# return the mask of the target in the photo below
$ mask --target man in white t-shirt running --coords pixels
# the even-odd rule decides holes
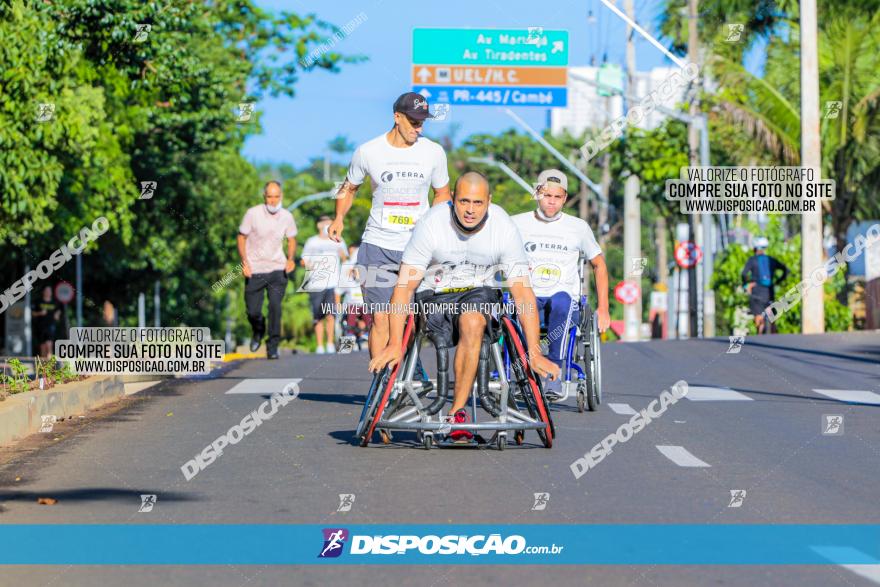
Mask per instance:
[[[529,282],[528,264],[518,232],[507,213],[499,206],[491,203],[490,187],[484,175],[469,171],[458,179],[453,200],[445,205],[435,206],[421,219],[403,253],[400,275],[391,300],[392,307],[389,343],[375,355],[369,366],[370,370],[376,372],[401,360],[406,310],[414,292],[435,292],[429,300],[433,304],[456,304],[457,312],[427,314],[427,332],[438,349],[456,346],[454,369],[455,383],[453,402],[450,412],[454,423],[470,423],[470,415],[464,410],[476,376],[480,350],[487,321],[486,307],[499,301],[490,286],[496,282],[492,268],[502,267],[506,282],[517,306],[530,354],[531,368],[541,377],[558,378],[560,369],[540,353],[539,326],[535,297]],[[473,434],[464,430],[452,430],[452,439],[471,438]]]
[[[532,286],[537,297],[538,308],[548,334],[549,357],[563,369],[563,346],[571,325],[578,323],[581,286],[578,266],[581,253],[591,262],[596,279],[598,326],[602,333],[610,326],[607,269],[602,252],[589,225],[583,220],[563,212],[568,193],[567,177],[559,170],[552,169],[541,172],[536,190],[537,208],[533,211],[512,216],[512,221],[517,227],[524,243],[525,252],[529,260]],[[560,395],[560,380],[548,384],[547,393]]]
[[[329,229],[329,236],[337,241],[342,238],[345,217],[361,184],[369,177],[372,182],[372,206],[359,250],[359,265],[363,270],[362,287],[367,313],[373,314],[373,322],[368,339],[371,357],[387,345],[389,333],[388,304],[396,281],[403,251],[419,218],[429,210],[428,192],[431,187],[434,191],[433,205],[450,200],[446,153],[440,145],[421,136],[424,121],[431,116],[427,100],[419,94],[410,92],[400,96],[394,103],[394,127],[389,131],[359,146],[355,152],[345,181],[337,194],[336,216]]]
[[[335,320],[333,312],[336,300],[334,293],[339,280],[341,260],[347,259],[347,250],[344,242],[337,242],[330,239],[326,232],[332,220],[326,215],[321,215],[317,221],[318,234],[307,239],[303,248],[301,263],[309,271],[301,289],[308,292],[317,344],[316,354],[336,353],[335,343]]]

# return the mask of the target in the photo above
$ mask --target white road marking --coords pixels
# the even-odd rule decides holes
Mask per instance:
[[[270,395],[283,390],[289,383],[298,384],[302,379],[285,379],[246,379],[238,383],[226,392],[227,395],[232,394],[247,394]]]
[[[820,394],[842,402],[849,403],[867,404],[880,405],[880,395],[871,391],[832,389],[815,389],[814,387],[813,391]]]
[[[622,415],[634,415],[637,413],[629,404],[621,403],[609,403],[608,406],[611,410],[617,414]]]
[[[693,401],[755,401],[750,397],[745,395],[732,389],[724,387],[704,386],[688,386],[687,399]]]
[[[161,383],[161,379],[156,381],[150,381],[136,382],[124,383],[124,393],[126,396],[135,394]]]
[[[880,584],[880,566],[873,557],[857,549],[850,547],[828,546],[812,546],[811,548],[820,555],[834,562],[841,560],[844,556],[847,560],[862,559],[873,562],[873,564],[839,564],[837,565],[876,584]]]
[[[876,584],[880,584],[880,564],[869,565],[851,564],[845,564],[840,566]]]
[[[677,465],[683,467],[712,467],[708,464],[693,455],[682,446],[657,445],[656,448],[665,456]]]

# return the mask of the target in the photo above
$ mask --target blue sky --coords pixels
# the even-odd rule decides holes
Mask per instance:
[[[369,61],[344,66],[339,74],[317,71],[302,75],[293,98],[266,98],[256,106],[262,111],[263,134],[249,138],[244,149],[245,156],[254,161],[287,162],[298,167],[308,163],[309,158],[320,155],[328,141],[342,133],[357,145],[389,129],[392,123],[391,105],[398,95],[411,89],[412,28],[416,27],[517,28],[538,27],[569,30],[570,65],[588,65],[593,55],[599,64],[605,52],[610,62],[624,64],[625,24],[598,0],[444,0],[440,2],[401,0],[329,0],[325,2],[284,0],[257,0],[258,5],[271,10],[288,9],[302,14],[311,12],[339,27],[363,13],[368,18],[333,49],[345,54],[361,54],[369,57]],[[454,106],[451,119],[461,125],[456,142],[471,134],[481,132],[496,133],[516,125],[497,106]],[[637,36],[636,60],[639,71],[672,64],[669,59],[646,41]],[[663,6],[661,0],[635,0],[637,21],[649,32],[656,33],[658,16]],[[514,110],[532,126],[540,131],[547,126],[548,110],[540,107],[519,107]],[[426,135],[435,137],[448,133],[449,123],[427,122]],[[596,23],[587,22],[591,10]]]

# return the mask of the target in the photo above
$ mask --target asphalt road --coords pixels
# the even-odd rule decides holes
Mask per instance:
[[[285,356],[279,361],[252,360],[234,364],[210,379],[169,380],[131,397],[124,408],[106,417],[59,425],[52,438],[20,449],[0,470],[0,523],[78,523],[457,524],[691,524],[807,524],[880,523],[880,333],[849,333],[841,335],[749,337],[739,353],[728,353],[728,339],[606,344],[603,349],[605,399],[599,412],[578,414],[572,400],[553,407],[558,439],[552,451],[542,448],[533,432],[523,447],[422,450],[402,436],[400,445],[355,447],[352,434],[369,381],[366,354]],[[217,585],[466,584],[643,585],[880,585],[880,565],[851,568],[828,566],[429,566],[319,568],[308,566],[136,567],[100,566],[6,567],[0,577],[1,585]],[[188,482],[179,468],[265,400],[262,394],[226,394],[237,385],[246,391],[252,379],[276,379],[279,391],[290,378],[301,379],[299,397]],[[665,389],[681,379],[688,381],[690,393],[577,481],[568,466],[629,418],[627,409],[642,410]],[[827,415],[843,415],[842,433],[827,434]],[[139,512],[141,493],[158,495],[152,512]],[[339,494],[356,494],[352,511],[338,512]],[[534,493],[550,493],[546,509],[534,510]],[[743,501],[731,508],[732,490],[745,490]],[[37,505],[37,497],[54,497],[56,505]]]

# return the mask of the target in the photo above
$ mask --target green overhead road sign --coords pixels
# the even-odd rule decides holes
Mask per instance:
[[[549,66],[568,66],[568,30],[544,30],[538,26],[519,29],[447,29],[417,28],[413,30],[413,64],[470,65]]]

